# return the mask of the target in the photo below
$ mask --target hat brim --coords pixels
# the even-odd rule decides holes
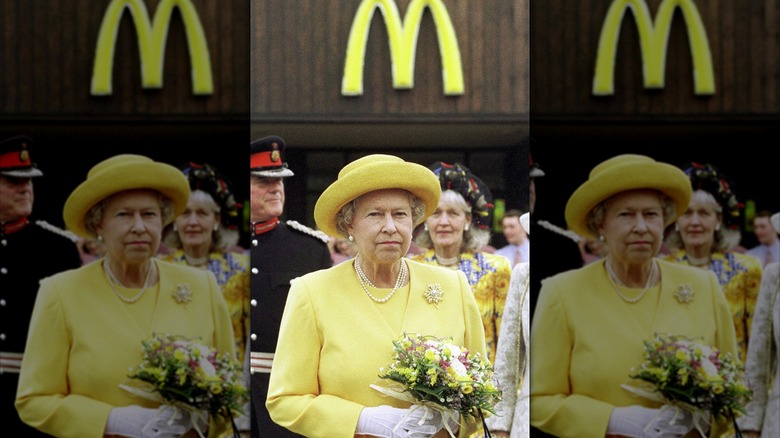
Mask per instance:
[[[279,168],[281,169],[263,170],[250,170],[251,175],[261,177],[276,178],[280,178],[289,177],[294,175],[293,171],[288,168]]]
[[[669,164],[652,161],[645,161],[618,163],[605,169],[582,184],[572,195],[566,205],[565,216],[569,229],[581,236],[588,237],[598,237],[588,229],[587,216],[594,207],[609,197],[625,191],[646,189],[657,190],[668,196],[676,203],[676,218],[666,218],[666,225],[670,224],[688,208],[692,191],[689,179],[680,169]]]
[[[11,177],[22,178],[27,178],[38,177],[43,176],[43,172],[36,168],[32,167],[30,168],[24,169],[10,170],[6,170],[0,171],[0,175]]]
[[[437,209],[441,193],[441,188],[438,179],[431,170],[419,164],[402,161],[379,161],[365,164],[343,175],[326,189],[319,198],[315,206],[314,213],[315,221],[319,229],[332,236],[338,236],[342,234],[338,229],[336,219],[338,212],[347,204],[360,196],[377,190],[388,189],[401,189],[409,191],[423,202],[426,208],[424,217],[417,221],[415,226],[422,222]]]
[[[174,215],[165,225],[184,212],[186,208],[190,193],[188,181],[180,170],[170,165],[149,160],[147,161],[133,161],[117,163],[92,174],[73,191],[66,201],[63,210],[63,216],[66,227],[76,234],[82,237],[91,237],[91,233],[86,227],[85,216],[92,207],[110,196],[124,191],[136,189],[147,189],[157,191],[170,199],[174,205]]]

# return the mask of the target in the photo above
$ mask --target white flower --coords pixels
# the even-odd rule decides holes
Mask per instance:
[[[702,360],[701,364],[702,368],[708,376],[708,377],[712,378],[716,378],[718,375],[718,370],[716,366],[710,361],[708,357],[704,357]]]
[[[450,366],[456,374],[460,377],[465,377],[469,374],[468,373],[465,367],[460,361],[456,360],[452,360],[450,364]]]

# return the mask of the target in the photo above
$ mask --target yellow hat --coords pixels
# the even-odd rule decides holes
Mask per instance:
[[[676,167],[665,163],[658,162],[647,156],[630,154],[624,154],[609,159],[599,164],[590,172],[589,179],[580,186],[572,195],[568,201],[565,211],[565,216],[568,227],[577,234],[589,237],[596,237],[587,227],[587,217],[590,211],[601,202],[611,196],[624,191],[640,189],[652,189],[660,191],[671,198],[676,204],[676,214],[678,218],[688,207],[692,191],[690,181],[683,171]],[[676,218],[667,218],[666,226]]]
[[[380,189],[403,189],[412,193],[424,203],[426,208],[425,216],[416,225],[432,214],[438,206],[441,190],[438,179],[431,170],[421,165],[405,161],[398,157],[390,155],[374,154],[358,159],[348,164],[339,172],[338,179],[327,188],[319,198],[315,206],[314,215],[317,226],[328,235],[335,236],[340,235],[336,221],[336,216],[343,206],[360,196]]]
[[[64,221],[67,228],[82,237],[89,237],[90,233],[85,226],[85,216],[92,207],[101,201],[114,194],[127,190],[136,189],[148,189],[155,190],[170,198],[174,205],[174,215],[171,220],[185,211],[190,193],[188,181],[181,171],[173,166],[155,161],[145,156],[128,154],[122,154],[107,159],[94,166],[89,172],[86,180],[79,185],[71,194],[65,202],[63,213]]]

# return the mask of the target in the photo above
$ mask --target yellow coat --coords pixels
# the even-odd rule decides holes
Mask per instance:
[[[214,276],[209,272],[156,260],[160,279],[158,286],[147,291],[137,302],[130,304],[120,301],[110,287],[100,261],[42,280],[31,320],[30,330],[20,374],[16,406],[23,421],[54,436],[79,438],[102,437],[110,410],[115,406],[138,405],[157,407],[157,403],[139,399],[118,386],[128,382],[129,368],[140,365],[142,358],[142,340],[150,338],[154,334],[171,334],[200,339],[204,345],[235,354],[230,316]],[[185,305],[177,303],[170,294],[181,284],[189,285],[192,295],[191,301]]]
[[[660,261],[661,286],[650,290],[638,303],[628,304],[616,294],[608,279],[603,260],[578,269],[560,274],[543,281],[531,329],[531,424],[548,433],[563,437],[604,437],[613,407],[639,405],[656,408],[659,404],[633,395],[619,386],[629,380],[629,371],[643,362],[643,341],[657,333],[661,335],[674,334],[703,339],[705,343],[737,357],[737,345],[730,311],[715,275],[711,272]],[[695,294],[692,302],[686,305],[678,302],[673,294],[683,285],[690,286]]]
[[[329,269],[317,271],[293,280],[281,324],[279,340],[271,373],[267,403],[271,417],[277,423],[306,437],[353,437],[361,409],[385,404],[405,409],[410,404],[383,395],[368,385],[379,382],[379,369],[393,362],[392,341],[406,333],[416,333],[444,338],[452,337],[453,343],[467,347],[470,351],[485,354],[485,339],[479,311],[468,283],[463,273],[408,260],[410,285],[401,289],[386,303],[380,304],[369,299],[361,287],[352,262],[339,264]],[[437,307],[427,302],[423,296],[427,286],[436,283],[441,285],[444,295]],[[476,424],[461,422],[461,437],[475,430]]]

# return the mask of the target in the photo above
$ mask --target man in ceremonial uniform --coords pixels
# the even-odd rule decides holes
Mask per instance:
[[[285,201],[284,179],[294,175],[283,158],[285,143],[280,137],[268,136],[252,142],[250,146],[251,190],[251,228],[252,233],[251,250],[251,366],[252,426],[252,437],[293,437],[297,435],[275,424],[270,418],[265,406],[271,369],[281,320],[290,286],[290,280],[313,271],[330,267],[332,262],[327,244],[328,236],[292,220],[280,221]]]
[[[33,141],[27,136],[17,136],[0,141],[0,414],[3,418],[0,435],[4,436],[25,437],[47,436],[21,422],[14,406],[20,367],[26,342],[29,324],[39,285],[39,280],[65,270],[79,267],[81,263],[76,243],[65,236],[69,234],[43,221],[30,219],[33,206],[33,178],[44,175],[31,160],[30,151]]]

